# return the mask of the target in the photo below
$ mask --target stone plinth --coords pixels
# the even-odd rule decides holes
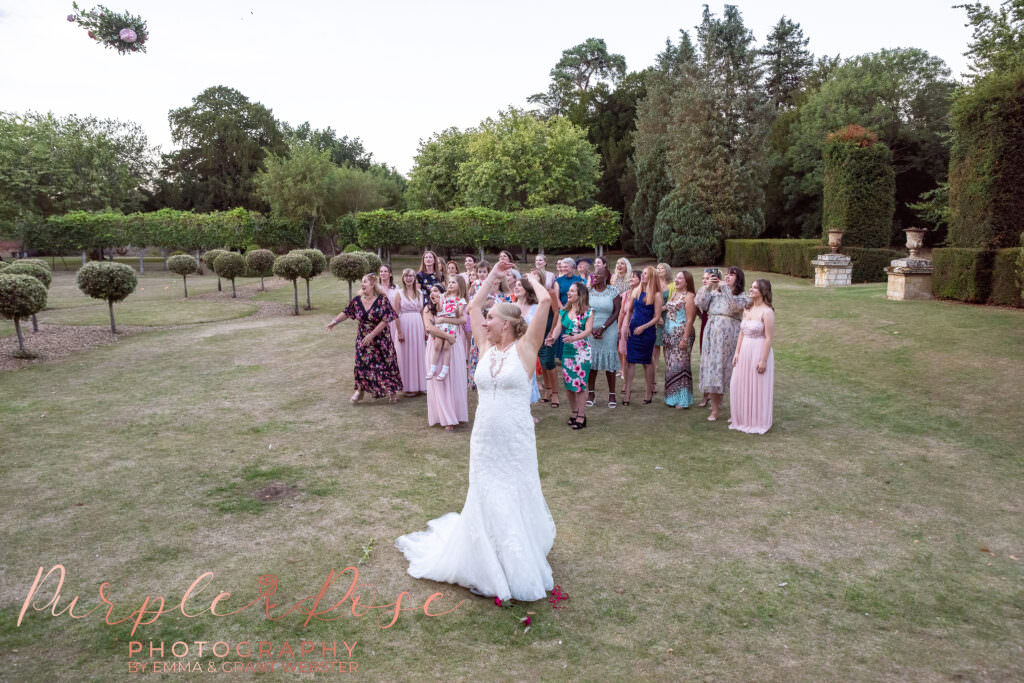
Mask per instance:
[[[887,293],[887,298],[891,300],[917,300],[933,298],[931,292],[931,281],[933,269],[932,263],[928,259],[914,258],[894,259],[886,270],[888,276]]]
[[[840,254],[822,254],[810,262],[815,268],[814,287],[837,287],[850,286],[852,282],[852,263],[850,257]]]

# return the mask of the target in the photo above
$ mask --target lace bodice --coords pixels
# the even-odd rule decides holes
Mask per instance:
[[[763,321],[759,319],[744,319],[741,323],[741,331],[745,339],[754,338],[763,338],[765,335],[765,327]]]
[[[498,403],[496,410],[507,410],[522,401],[522,408],[528,411],[529,404],[530,382],[518,353],[517,344],[513,344],[503,352],[493,345],[481,355],[473,379],[478,387],[479,401],[477,417],[486,404],[489,410],[492,403]]]

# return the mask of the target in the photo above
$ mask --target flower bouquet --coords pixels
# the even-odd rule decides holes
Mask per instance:
[[[140,52],[146,52],[145,43],[149,37],[146,22],[140,17],[126,13],[116,13],[99,4],[88,11],[79,8],[76,1],[72,3],[76,13],[68,14],[67,21],[76,23],[87,31],[90,38],[101,43],[106,47],[115,49],[121,54]]]

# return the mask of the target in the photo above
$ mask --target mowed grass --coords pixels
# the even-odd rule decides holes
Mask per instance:
[[[535,407],[542,485],[559,533],[549,558],[558,584],[571,596],[557,611],[544,602],[501,609],[456,587],[411,578],[393,540],[462,505],[468,481],[469,425],[452,434],[426,427],[425,398],[350,405],[354,327],[349,321],[330,334],[323,327],[347,302],[347,286],[329,277],[312,281],[313,311],[294,317],[232,319],[147,332],[52,363],[0,374],[0,513],[0,669],[13,680],[109,680],[127,677],[127,641],[338,641],[358,641],[353,658],[369,679],[806,680],[1018,680],[1024,677],[1024,494],[1020,426],[1024,312],[937,302],[888,302],[882,284],[818,291],[809,282],[765,273],[773,282],[777,312],[775,427],[761,438],[729,431],[724,421],[707,423],[705,410],[675,411],[659,403],[608,410],[603,379],[585,431],[566,428],[567,408]],[[277,613],[319,591],[326,577],[359,562],[365,603],[386,604],[408,590],[403,607],[419,605],[433,592],[445,593],[431,611],[459,608],[439,617],[404,612],[393,627],[382,630],[374,612],[358,618],[339,608],[340,619],[303,626],[300,614],[268,622],[256,608],[228,617],[166,615],[130,636],[130,626],[103,624],[102,609],[81,620],[29,610],[20,628],[14,625],[38,567],[61,563],[69,569],[61,606],[79,594],[83,612],[98,604],[97,587],[108,580],[116,620],[137,609],[146,595],[164,595],[172,605],[202,571],[216,572],[197,609],[225,590],[235,606],[256,598],[259,575],[278,576]],[[269,502],[252,495],[274,481],[298,493]],[[257,297],[288,303],[293,293],[288,284]],[[344,596],[351,572],[332,589],[320,608]],[[529,633],[517,621],[527,610],[535,612]],[[293,680],[294,674],[273,673],[264,680]],[[203,667],[224,661],[206,654]]]

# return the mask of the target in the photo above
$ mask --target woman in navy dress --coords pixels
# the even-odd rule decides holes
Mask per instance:
[[[647,266],[641,275],[640,285],[631,294],[628,300],[629,335],[626,340],[627,356],[627,365],[625,371],[625,398],[623,405],[630,406],[632,384],[637,364],[643,365],[646,383],[645,404],[651,403],[655,387],[655,369],[652,358],[656,335],[655,325],[661,316],[662,301],[660,281],[653,266]]]

